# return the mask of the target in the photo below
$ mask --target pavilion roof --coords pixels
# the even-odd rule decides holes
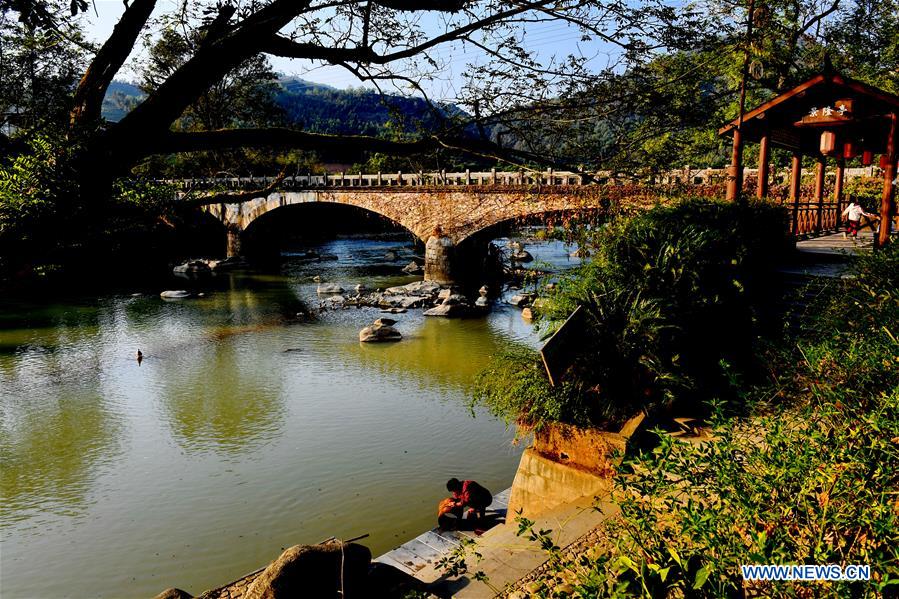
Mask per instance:
[[[899,112],[899,96],[837,73],[821,73],[745,113],[742,131],[744,140],[758,141],[768,132],[771,145],[807,153],[817,152],[822,130],[835,130],[844,140],[857,142],[866,149],[879,153],[885,150],[889,128],[887,119],[891,113]],[[727,135],[737,127],[737,118],[719,129],[719,135]]]

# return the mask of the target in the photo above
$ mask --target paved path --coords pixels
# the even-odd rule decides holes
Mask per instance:
[[[494,596],[508,585],[514,583],[545,562],[548,556],[533,542],[517,535],[518,525],[513,521],[495,526],[479,536],[468,532],[430,530],[374,560],[392,566],[426,584],[429,591],[437,596],[465,599],[475,599]],[[611,504],[601,504],[601,510],[594,509],[592,498],[587,497],[553,510],[536,520],[535,530],[552,529],[551,537],[557,545],[564,548],[592,530],[604,520],[618,512],[618,507]],[[435,563],[459,548],[464,537],[475,541],[466,551],[466,562],[470,573],[450,578]],[[505,519],[507,502],[511,488],[496,496],[488,514]],[[474,580],[475,572],[482,572],[487,578],[487,583]]]
[[[861,230],[857,238],[845,237],[843,233],[835,233],[803,240],[796,242],[796,248],[801,254],[810,255],[823,255],[848,257],[869,252],[873,246],[874,233],[869,229]]]

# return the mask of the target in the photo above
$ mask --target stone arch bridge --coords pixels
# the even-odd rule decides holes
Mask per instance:
[[[273,192],[237,202],[209,204],[203,208],[224,225],[228,236],[228,256],[240,254],[242,233],[258,218],[285,206],[319,203],[349,205],[375,213],[403,227],[425,243],[425,279],[448,283],[454,279],[454,257],[458,245],[481,231],[507,221],[550,213],[608,210],[621,201],[613,201],[607,185],[584,184],[578,175],[571,173],[500,173],[493,171],[486,173],[461,173],[313,176],[287,178]],[[213,186],[206,182],[206,188],[262,188],[274,180],[261,179],[217,180]],[[628,204],[651,204],[650,198],[637,197],[626,200]],[[203,187],[194,181],[189,188]]]

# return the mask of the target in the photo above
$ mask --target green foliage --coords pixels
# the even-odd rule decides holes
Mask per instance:
[[[711,421],[713,439],[692,444],[661,433],[653,451],[633,455],[619,471],[614,499],[621,507],[621,516],[606,523],[598,546],[561,560],[541,583],[540,597],[663,596],[721,597],[726,596],[845,597],[894,596],[899,589],[899,426],[899,270],[899,246],[895,245],[859,261],[855,278],[835,283],[824,300],[807,315],[810,334],[768,351],[772,374],[768,382],[746,388],[744,397],[755,406],[755,417],[731,420],[718,410]],[[870,564],[871,582],[743,582],[739,566],[754,564]],[[573,582],[565,594],[556,593],[559,579]]]
[[[77,163],[80,146],[57,133],[23,137],[27,150],[0,164],[0,280],[17,270],[33,268],[36,272],[50,272],[46,266],[71,263],[79,257],[86,258],[82,252],[103,251],[107,258],[119,249],[144,239],[156,227],[164,226],[162,219],[171,209],[172,190],[165,185],[141,179],[115,181],[109,198],[87,205],[74,201],[79,195]]]
[[[766,203],[744,207],[724,203],[690,200],[615,221],[597,233],[591,262],[561,278],[538,309],[545,332],[552,332],[580,305],[585,329],[577,357],[560,387],[550,388],[533,353],[495,364],[480,379],[475,399],[508,419],[539,427],[544,421],[561,421],[579,425],[619,423],[642,410],[662,409],[677,404],[696,411],[708,397],[731,395],[734,376],[750,374],[757,365],[754,350],[760,326],[757,311],[767,273],[786,246],[784,211]]]

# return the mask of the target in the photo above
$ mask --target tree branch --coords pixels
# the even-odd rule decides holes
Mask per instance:
[[[189,197],[192,191],[188,191],[185,197],[174,203],[180,207],[196,207],[221,203],[238,203],[251,200],[262,196],[266,196],[274,192],[287,176],[287,167],[285,167],[275,179],[266,187],[259,189],[233,193],[226,192],[197,197]]]
[[[100,118],[103,99],[110,83],[132,50],[139,35],[155,7],[156,0],[134,0],[127,8],[108,39],[99,50],[80,81],[74,95],[74,104],[70,114],[70,122],[74,126],[92,122]]]

